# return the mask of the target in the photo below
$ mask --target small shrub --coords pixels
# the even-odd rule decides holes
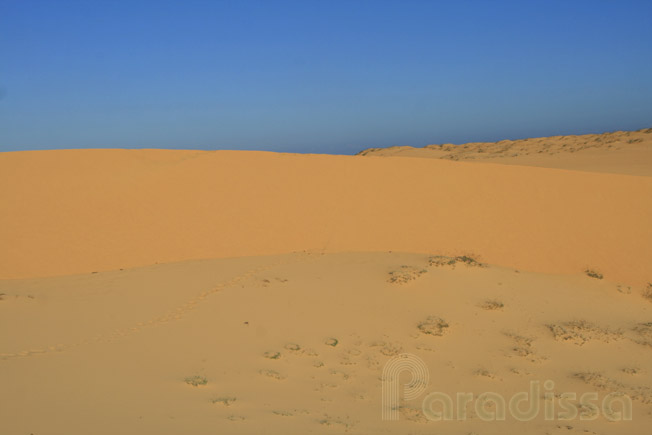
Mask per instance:
[[[276,410],[272,411],[273,414],[284,417],[290,417],[294,415],[292,413],[288,411],[283,411]]]
[[[501,301],[495,300],[487,300],[480,305],[480,307],[486,310],[497,310],[501,309],[505,306],[504,305]]]
[[[280,352],[276,352],[268,351],[263,354],[264,358],[276,360],[281,358],[281,354]]]
[[[600,273],[594,270],[590,269],[586,269],[585,272],[586,275],[593,278],[598,279],[603,279],[603,275]]]
[[[427,319],[421,322],[417,325],[418,329],[424,334],[428,335],[441,336],[444,334],[444,330],[450,326],[445,320],[435,316],[428,316]]]
[[[454,258],[456,261],[464,263],[470,266],[483,266],[483,264],[479,262],[475,259],[471,257],[467,256],[459,256]]]
[[[438,267],[441,266],[453,266],[457,263],[463,263],[468,266],[475,267],[484,267],[485,265],[474,258],[466,255],[453,257],[445,256],[437,255],[439,256],[431,256],[429,259],[429,265]]]
[[[234,403],[237,399],[234,397],[220,397],[222,398],[218,398],[212,399],[210,401],[211,403],[216,404],[220,403],[227,407]]]
[[[427,270],[405,265],[402,265],[399,270],[389,272],[389,277],[388,282],[394,284],[405,284],[416,279],[423,274],[428,272]]]
[[[207,378],[203,376],[196,375],[194,376],[186,377],[184,380],[185,383],[192,386],[196,387],[205,385],[208,383]]]
[[[643,292],[643,297],[649,301],[652,302],[652,283],[648,283],[647,287],[646,288]]]
[[[456,262],[454,258],[446,256],[433,256],[429,258],[429,265],[432,266],[437,266],[454,265],[455,263]]]

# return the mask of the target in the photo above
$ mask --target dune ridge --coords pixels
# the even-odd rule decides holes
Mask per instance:
[[[617,173],[633,175],[652,176],[652,127],[635,131],[620,131],[596,134],[557,136],[509,140],[502,140],[498,142],[476,142],[457,145],[450,144],[428,145],[422,148],[407,146],[396,146],[384,148],[370,148],[357,153],[363,156],[394,157],[420,157],[472,162],[489,162],[505,164],[543,167],[598,172]]]

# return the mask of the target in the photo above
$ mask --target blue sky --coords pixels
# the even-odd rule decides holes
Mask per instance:
[[[61,148],[262,149],[276,151],[351,154],[368,147],[494,140],[562,134],[577,134],[652,127],[652,2],[648,1],[292,1],[65,1],[0,0],[0,151]]]

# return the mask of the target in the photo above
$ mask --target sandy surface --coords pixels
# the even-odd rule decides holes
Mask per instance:
[[[534,273],[493,266],[443,265],[422,254],[372,253],[331,254],[303,253],[278,256],[196,261],[118,271],[62,277],[1,282],[2,355],[0,425],[3,433],[66,434],[358,433],[537,434],[645,434],[652,423],[652,327],[652,303],[641,295],[641,290],[582,275],[565,276]],[[469,404],[465,421],[429,422],[421,413],[422,398],[401,401],[399,422],[381,420],[381,381],[385,363],[405,351],[419,356],[427,365],[431,377],[425,393],[494,392],[508,399],[518,392],[529,390],[530,381],[554,381],[554,394],[596,392],[599,404],[613,389],[633,396],[633,421],[609,422],[599,413],[597,420],[544,421],[542,403],[539,417],[524,423],[509,417],[503,422],[483,422]],[[433,331],[423,327],[431,318],[442,319],[447,325]],[[558,395],[548,400],[560,411]],[[195,375],[202,386],[188,384]]]
[[[21,278],[95,272],[193,259],[279,254],[308,249],[329,252],[358,251],[396,251],[431,254],[476,254],[485,262],[532,271],[570,274],[594,267],[611,280],[640,285],[650,280],[650,260],[652,241],[652,177],[572,171],[484,163],[474,164],[434,159],[387,159],[350,156],[297,155],[240,151],[76,150],[0,153],[0,239],[7,248],[0,251],[0,278]]]
[[[652,424],[652,185],[649,162],[637,155],[628,162],[622,148],[599,149],[614,159],[589,158],[592,148],[565,154],[522,156],[538,163],[474,159],[461,147],[454,158],[380,158],[223,151],[95,150],[0,153],[0,427],[1,434],[283,434],[287,433],[418,434],[647,434]],[[537,384],[538,414],[526,423],[508,413],[504,422],[482,420],[501,405],[477,405],[481,393],[491,392],[507,401]],[[455,407],[453,421],[429,421],[421,406],[435,394],[474,393],[475,401]],[[398,393],[398,421],[383,420],[383,388],[392,379],[402,386],[412,381],[422,389],[415,398]],[[383,371],[389,364],[409,360],[408,353],[422,361],[428,372],[394,377]],[[600,408],[611,393],[631,399],[632,421],[614,421],[623,407]],[[647,139],[629,144],[647,152]],[[584,393],[595,393],[596,398],[580,403]],[[566,163],[563,169],[548,162],[553,158]],[[634,138],[652,136],[645,132],[631,132]]]
[[[421,157],[472,162],[486,162],[576,170],[582,171],[616,173],[634,175],[652,176],[652,128],[635,131],[621,131],[599,134],[559,136],[513,140],[504,140],[493,143],[469,143],[458,146],[450,144],[430,145],[420,148],[401,146],[385,148],[373,148],[362,151],[358,155],[373,156],[382,156]]]

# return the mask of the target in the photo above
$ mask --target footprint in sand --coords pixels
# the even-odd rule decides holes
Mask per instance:
[[[283,346],[289,353],[298,356],[302,356],[300,355],[316,357],[320,355],[312,349],[304,348],[300,345],[295,343],[290,343]]]
[[[479,369],[473,372],[475,376],[494,380],[495,378],[496,380],[496,375],[488,370],[486,369]]]
[[[369,343],[369,347],[376,349],[380,353],[385,356],[395,356],[401,353],[403,349],[400,343],[393,343],[382,340],[376,340],[378,341],[373,341]]]
[[[621,285],[620,284],[616,286],[616,290],[621,293],[626,294],[631,294],[631,286],[627,286]],[[651,299],[650,299],[652,302],[652,295],[651,293]]]
[[[288,279],[277,277],[273,277],[275,278],[261,278],[257,279],[256,284],[257,286],[262,287],[269,287],[275,283],[279,283],[283,284],[289,281],[288,280]]]
[[[356,365],[357,363],[355,360],[362,354],[362,350],[355,348],[351,348],[343,351],[339,356],[340,361],[338,362],[342,365]]]
[[[95,343],[109,343],[114,341],[118,338],[125,337],[139,332],[146,328],[158,326],[180,319],[195,309],[199,303],[205,300],[211,295],[220,292],[241,282],[255,277],[255,275],[278,266],[306,261],[311,259],[311,253],[305,252],[287,260],[283,260],[251,269],[243,274],[230,279],[219,284],[208,290],[201,293],[175,309],[164,315],[153,318],[149,320],[136,323],[134,326],[116,330],[104,335],[100,335],[82,340],[78,342],[67,344],[61,344],[54,346],[49,346],[45,349],[25,350],[20,352],[0,354],[0,360],[28,357],[45,353],[58,352],[84,345]],[[27,298],[31,299],[35,299],[34,295],[28,295]]]

